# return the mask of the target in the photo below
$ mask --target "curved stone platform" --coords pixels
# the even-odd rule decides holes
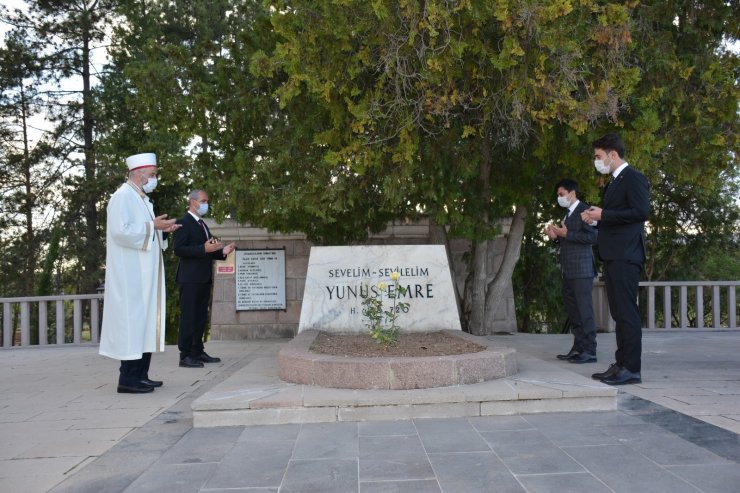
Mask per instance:
[[[477,353],[430,357],[381,357],[369,358],[336,356],[311,352],[310,347],[319,332],[312,330],[303,330],[280,351],[278,357],[279,377],[287,382],[333,388],[354,389],[379,389],[400,390],[434,388],[478,383],[510,376],[517,373],[516,350],[506,347],[489,347]],[[450,330],[445,332],[449,335],[478,343],[474,337],[464,332]]]

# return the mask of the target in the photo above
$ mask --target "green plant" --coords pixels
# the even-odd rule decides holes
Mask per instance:
[[[363,301],[363,314],[368,320],[367,324],[372,338],[388,347],[398,340],[400,328],[397,324],[397,319],[400,313],[407,313],[409,309],[409,303],[397,301],[399,297],[406,294],[407,288],[399,285],[400,274],[394,271],[391,275],[391,289],[386,282],[379,282],[376,286],[375,293],[368,292]],[[384,297],[392,301],[391,307],[385,311],[383,304]]]

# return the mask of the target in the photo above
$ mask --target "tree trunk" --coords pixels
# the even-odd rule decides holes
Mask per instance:
[[[32,296],[34,293],[36,261],[34,225],[33,222],[33,211],[34,205],[32,167],[29,145],[28,126],[28,114],[27,109],[28,105],[22,79],[19,84],[21,101],[21,113],[23,137],[23,174],[25,193],[25,197],[23,205],[25,220],[25,242],[28,249],[25,259],[26,266],[24,276],[24,296]]]
[[[527,212],[527,207],[520,205],[516,207],[509,233],[506,237],[506,245],[503,258],[501,265],[490,283],[486,287],[485,313],[484,324],[486,334],[493,333],[495,315],[501,310],[507,308],[502,303],[504,291],[511,282],[514,269],[519,258],[523,239]],[[493,242],[490,242],[490,247],[493,247]]]
[[[430,242],[433,244],[444,245],[448,262],[455,298],[456,305],[458,310],[458,315],[461,319],[461,325],[462,323],[462,306],[461,301],[462,297],[457,282],[458,277],[453,260],[449,243],[449,238],[445,226],[437,223],[430,216]]]
[[[487,283],[487,261],[488,241],[483,241],[474,245],[473,260],[473,273],[471,298],[471,308],[468,328],[470,333],[476,335],[486,335],[484,324],[485,316],[485,305],[486,295],[485,291]]]
[[[488,240],[484,240],[474,244],[473,257],[473,273],[469,323],[468,327],[470,334],[481,335],[485,333],[484,325],[487,276],[487,262]],[[491,197],[490,175],[491,171],[491,161],[490,144],[484,138],[481,142],[481,160],[479,168],[480,192],[481,203],[485,204]],[[483,216],[482,223],[488,224],[489,217]]]
[[[101,253],[102,249],[98,231],[98,224],[96,170],[96,159],[94,146],[93,133],[94,122],[92,112],[92,93],[91,86],[89,32],[85,31],[83,37],[82,59],[83,99],[83,127],[85,182],[86,189],[83,193],[84,201],[84,211],[86,223],[86,254],[84,258],[84,268],[85,276],[81,287],[83,293],[94,293],[99,283],[97,276],[102,259]]]

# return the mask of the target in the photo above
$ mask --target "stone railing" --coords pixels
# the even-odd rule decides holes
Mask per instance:
[[[0,298],[2,306],[2,349],[17,346],[77,345],[86,343],[97,344],[99,339],[103,294],[90,294],[5,298]]]
[[[641,282],[639,300],[643,317],[643,327],[649,329],[694,328],[738,329],[736,291],[740,281],[668,281],[666,282]],[[594,284],[593,300],[598,329],[604,331],[614,331],[614,322],[610,316],[604,283],[597,280]]]
[[[33,346],[97,344],[99,339],[103,294],[0,298],[2,306],[1,319],[2,336],[0,340],[4,349],[16,346]],[[737,291],[740,281],[673,281],[669,282],[640,282],[640,302],[644,328],[651,329],[692,328],[737,329]],[[610,316],[604,283],[597,280],[594,284],[593,297],[597,328],[602,331],[614,331],[614,321]]]

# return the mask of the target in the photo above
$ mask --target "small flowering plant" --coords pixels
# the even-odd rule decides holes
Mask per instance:
[[[399,285],[400,274],[395,270],[391,275],[391,285],[381,281],[376,286],[377,290],[375,297],[369,292],[362,302],[363,308],[362,314],[369,320],[367,324],[372,338],[388,347],[398,340],[400,328],[397,324],[397,318],[401,312],[407,313],[409,309],[409,303],[399,302],[398,298],[406,294],[407,288]],[[384,309],[383,302],[384,297],[392,304],[388,309]]]

